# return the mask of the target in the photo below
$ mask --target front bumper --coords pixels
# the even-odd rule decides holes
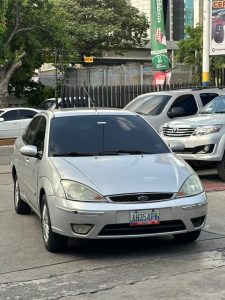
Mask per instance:
[[[108,203],[96,203],[72,201],[52,196],[48,197],[48,204],[52,227],[53,231],[66,236],[72,237],[93,239],[116,238],[127,238],[174,234],[175,233],[181,233],[193,231],[200,229],[204,226],[207,213],[207,199],[205,193],[190,197],[177,199],[157,202],[128,204]],[[143,210],[149,209],[158,209],[160,213],[160,224],[156,225],[150,225],[130,226],[129,221],[130,211]],[[94,226],[87,235],[83,235],[75,233],[72,228],[72,224],[90,224]],[[202,219],[201,224],[196,225],[195,220]]]
[[[218,162],[222,160],[224,154],[225,144],[225,135],[222,135],[219,133],[216,134],[211,134],[200,136],[177,137],[171,137],[161,136],[168,146],[171,142],[179,142],[183,144],[185,148],[183,151],[179,152],[174,152],[185,160],[203,161],[207,161]],[[205,153],[204,152],[203,150],[204,146],[207,146],[210,145],[210,151]]]

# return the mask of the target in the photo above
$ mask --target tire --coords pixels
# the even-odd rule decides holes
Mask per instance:
[[[21,199],[20,194],[19,182],[18,181],[17,176],[15,176],[14,183],[14,207],[17,214],[29,214],[31,211],[31,209],[29,205]]]
[[[197,230],[197,231],[190,232],[179,234],[174,234],[173,236],[175,240],[182,242],[193,242],[200,236],[201,230]]]
[[[55,252],[59,252],[64,250],[67,248],[68,238],[65,236],[63,236],[52,231],[51,227],[51,223],[49,211],[47,203],[46,197],[44,194],[42,198],[41,213],[42,235],[44,243],[44,244],[47,250],[54,253]]]
[[[222,160],[221,161],[217,163],[216,167],[218,172],[218,174],[221,180],[222,179],[224,182],[225,180],[225,155],[224,155]]]

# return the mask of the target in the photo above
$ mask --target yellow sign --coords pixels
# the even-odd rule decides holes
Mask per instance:
[[[87,63],[93,63],[94,59],[93,61],[93,57],[90,57],[84,56],[84,62]]]

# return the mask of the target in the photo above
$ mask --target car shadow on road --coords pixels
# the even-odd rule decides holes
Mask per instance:
[[[203,231],[201,235],[197,241],[190,243],[178,242],[171,236],[170,236],[128,239],[89,240],[69,239],[69,248],[67,253],[80,255],[84,257],[91,256],[95,258],[100,258],[103,256],[113,257],[119,255],[120,257],[130,255],[130,256],[137,255],[143,255],[147,254],[156,255],[154,254],[167,255],[173,253],[175,254],[178,253],[180,254],[190,252],[196,252],[201,251],[203,246],[201,242],[207,241],[209,244],[211,240],[218,238],[216,234],[207,233]]]

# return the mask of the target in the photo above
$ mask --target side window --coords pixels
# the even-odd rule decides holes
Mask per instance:
[[[29,125],[26,130],[24,134],[23,135],[23,140],[25,144],[31,145],[33,144],[33,140],[35,132],[40,121],[42,117],[41,116],[37,116],[39,117],[34,118]]]
[[[215,93],[201,93],[200,96],[202,103],[203,107],[204,106],[208,103],[214,98],[219,95]]]
[[[27,109],[21,110],[23,109],[19,110],[19,119],[30,119],[34,117],[34,115],[35,115],[38,113],[32,110]]]
[[[2,119],[3,117],[5,121],[11,121],[16,120],[18,119],[17,114],[18,114],[18,110],[11,110],[13,111],[9,111],[1,115]]]
[[[195,98],[194,97],[192,94],[186,94],[188,95],[183,95],[178,97],[174,102],[171,107],[171,109],[175,107],[178,107],[183,109],[184,111],[184,116],[192,115],[197,113],[198,109]]]
[[[34,137],[33,144],[33,145],[37,147],[38,152],[41,154],[43,153],[44,146],[44,142],[46,129],[46,120],[43,116],[40,122]]]

